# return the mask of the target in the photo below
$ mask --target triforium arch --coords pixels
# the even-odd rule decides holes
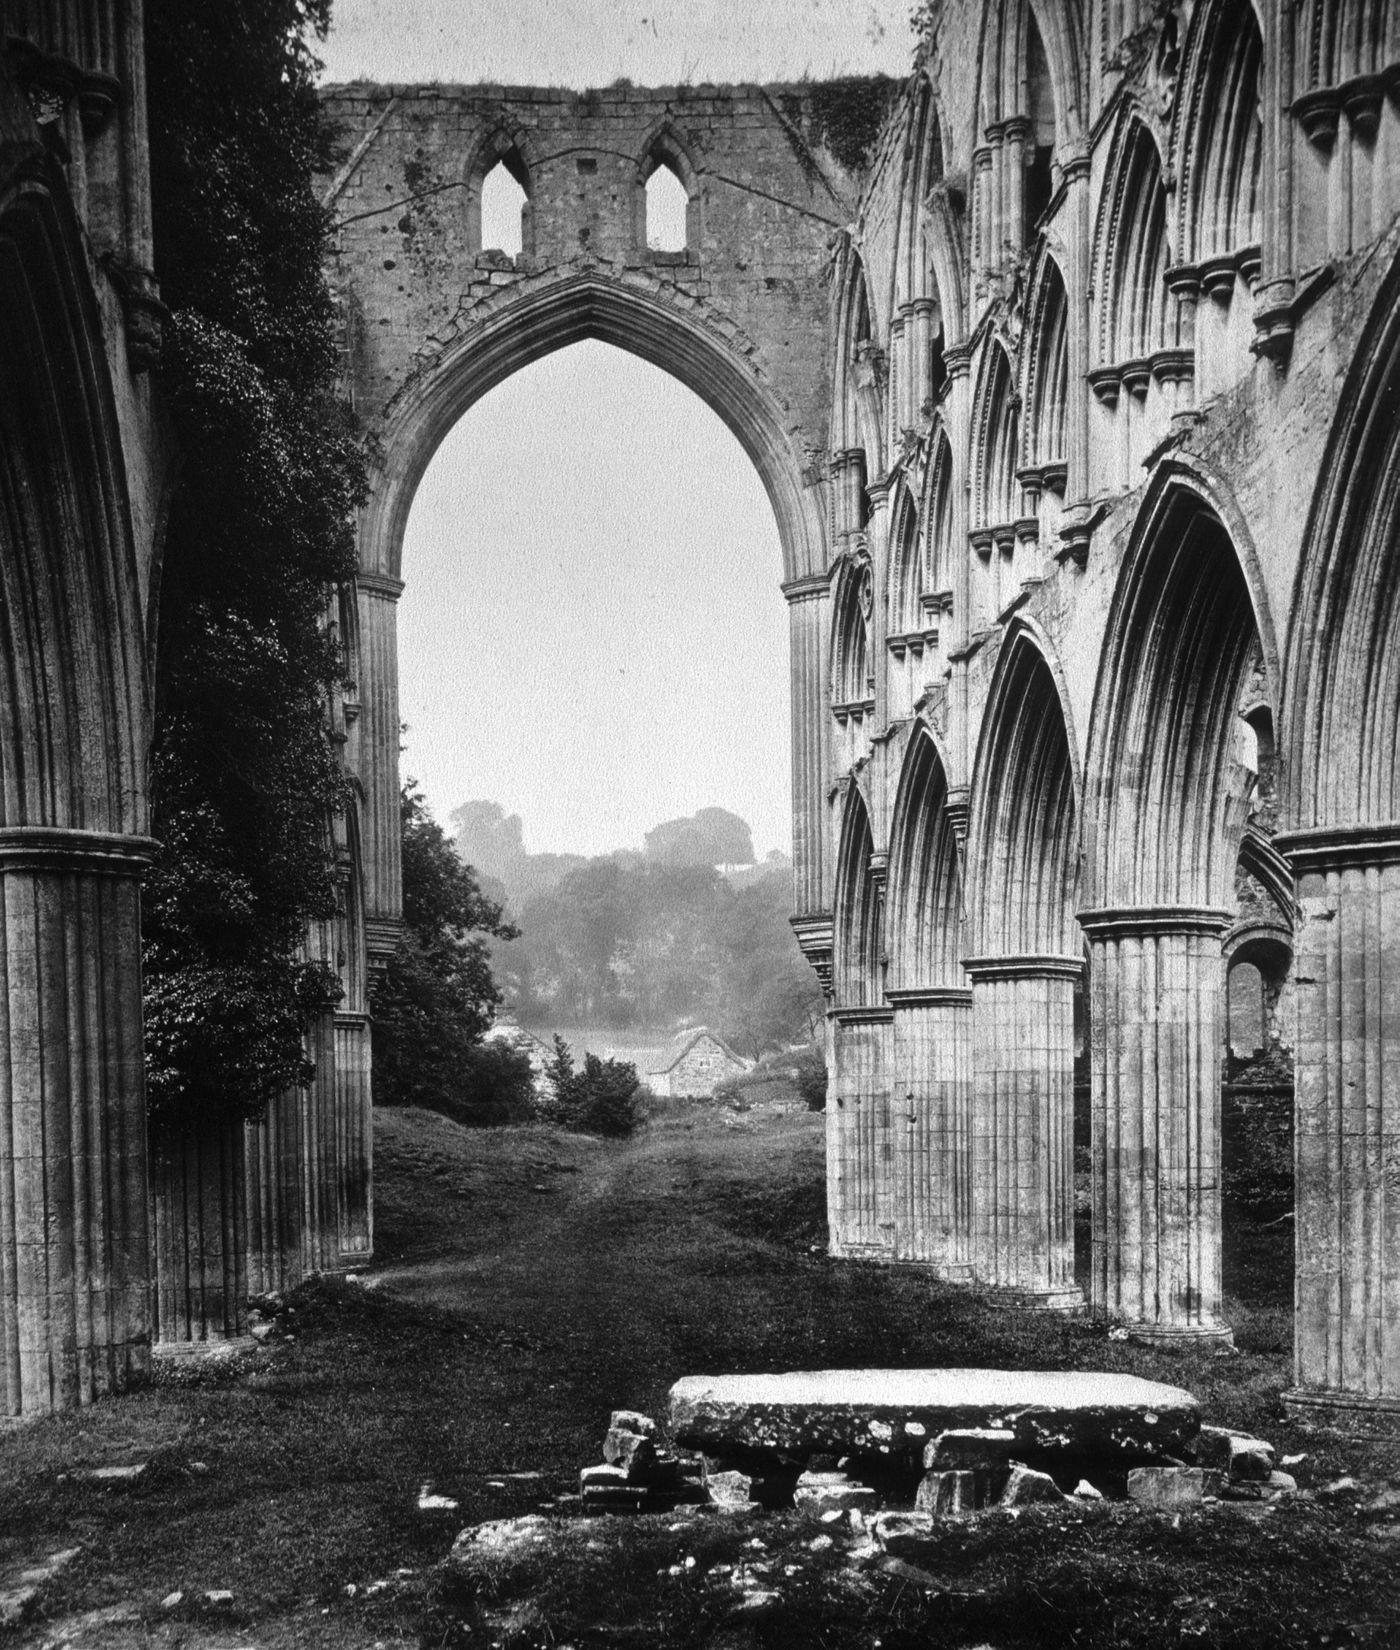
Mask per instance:
[[[1221,942],[1234,921],[1240,852],[1259,769],[1259,737],[1246,711],[1271,731],[1278,668],[1262,591],[1245,573],[1258,567],[1242,522],[1223,491],[1170,464],[1159,469],[1139,511],[1119,580],[1099,670],[1090,741],[1088,907],[1079,917],[1091,948],[1094,1261],[1091,1297],[1096,1310],[1126,1319],[1142,1335],[1179,1340],[1228,1337],[1221,1314],[1220,1091],[1224,981]]]
[[[154,844],[146,839],[145,753],[149,737],[143,586],[110,360],[88,252],[57,164],[10,99],[19,97],[0,70],[0,115],[10,139],[0,153],[0,650],[0,962],[6,984],[0,1053],[0,1420],[78,1404],[121,1388],[150,1361],[150,1311],[138,880]]]
[[[870,808],[857,777],[846,781],[842,828],[837,858],[834,907],[833,1004],[830,1020],[831,1064],[840,1077],[833,1089],[827,1113],[828,1221],[833,1253],[888,1259],[894,1258],[893,1184],[882,1166],[891,1130],[890,1075],[892,1013],[884,994],[884,866],[876,862]]]
[[[723,418],[753,461],[774,510],[783,557],[784,584],[801,596],[825,575],[825,540],[821,492],[806,475],[781,399],[765,380],[763,364],[732,346],[699,302],[679,307],[663,283],[620,282],[595,269],[543,276],[507,290],[396,397],[381,424],[373,490],[360,527],[361,760],[367,800],[365,818],[367,936],[373,953],[394,942],[400,907],[397,668],[395,603],[401,590],[400,562],[405,526],[418,483],[441,439],[471,405],[513,373],[555,350],[590,337],[623,348],[679,378]],[[820,644],[820,614],[809,601],[793,600],[794,652],[804,659]],[[815,793],[821,784],[819,758],[798,781]],[[794,722],[809,712],[795,691]]]
[[[1284,812],[1290,829],[1279,843],[1294,869],[1300,914],[1296,964],[1296,1159],[1298,1172],[1295,1388],[1288,1400],[1300,1412],[1335,1419],[1400,1416],[1400,1334],[1392,1304],[1400,1274],[1400,1208],[1395,1195],[1395,1165],[1400,1159],[1400,1045],[1392,1022],[1400,995],[1400,426],[1400,255],[1396,255],[1358,347],[1323,464],[1296,591],[1287,649]]]
[[[888,911],[889,956],[886,997],[892,1006],[890,1152],[885,1162],[892,1178],[893,1257],[923,1263],[943,1278],[965,1281],[972,1278],[972,1124],[970,1098],[971,993],[961,968],[964,918],[961,851],[949,795],[946,759],[929,725],[917,719],[908,742],[894,807],[889,866]]]
[[[1074,1000],[1083,978],[1082,952],[1074,921],[1079,855],[1077,756],[1061,673],[1052,664],[1046,638],[1027,622],[1012,622],[1002,642],[983,720],[974,773],[969,824],[970,952],[961,963],[972,986],[972,1113],[973,1259],[978,1278],[1016,1304],[1069,1310],[1082,1304],[1073,1277],[1073,1166]]]

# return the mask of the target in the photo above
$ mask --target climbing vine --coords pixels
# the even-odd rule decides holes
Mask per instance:
[[[810,121],[813,140],[826,148],[847,172],[859,172],[867,168],[892,100],[899,90],[899,83],[887,76],[849,77],[813,84],[809,94]]]
[[[332,160],[332,145],[315,94],[312,43],[328,26],[330,0],[147,0],[152,185],[157,269],[171,313],[157,376],[180,459],[162,557],[151,773],[153,828],[162,845],[144,896],[144,957],[148,1090],[153,1126],[167,1130],[205,1114],[256,1116],[277,1093],[312,1076],[302,1045],[307,1025],[341,993],[335,973],[305,957],[307,922],[335,912],[329,825],[346,783],[327,730],[328,689],[344,671],[326,621],[329,589],[354,571],[352,512],[364,493],[363,466],[350,413],[335,395],[335,313],[321,268],[328,223],[312,181]]]

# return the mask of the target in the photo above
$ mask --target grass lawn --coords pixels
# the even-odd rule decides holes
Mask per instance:
[[[741,1114],[714,1107],[672,1107],[634,1142],[608,1143],[536,1129],[466,1130],[428,1113],[386,1113],[376,1118],[377,1252],[369,1284],[313,1283],[288,1303],[288,1337],[225,1365],[169,1370],[134,1395],[0,1435],[0,1572],[61,1548],[81,1551],[43,1593],[41,1615],[0,1634],[0,1645],[263,1647],[485,1643],[433,1573],[464,1525],[528,1512],[574,1487],[578,1467],[594,1460],[612,1407],[661,1413],[668,1386],[683,1373],[869,1364],[1121,1369],[1190,1387],[1213,1421],[1257,1431],[1276,1444],[1305,1491],[1354,1473],[1371,1499],[1400,1479],[1400,1448],[1310,1435],[1282,1420],[1277,1394],[1289,1381],[1286,1226],[1233,1244],[1227,1279],[1241,1350],[1230,1356],[1150,1351],[1085,1324],[1002,1312],[917,1274],[827,1260],[823,1245],[822,1119],[768,1100]],[[1400,1645],[1400,1493],[1393,1513],[1304,1498],[1268,1512],[1213,1509],[1178,1522],[1114,1506],[952,1525],[937,1568],[943,1588],[851,1563],[846,1537],[813,1550],[813,1526],[794,1515],[677,1531],[659,1519],[576,1526],[521,1624],[522,1644],[993,1645]],[[722,1588],[758,1551],[784,1598],[766,1614],[733,1621]],[[146,1460],[131,1483],[91,1482],[82,1468]],[[424,1486],[457,1508],[419,1511]]]

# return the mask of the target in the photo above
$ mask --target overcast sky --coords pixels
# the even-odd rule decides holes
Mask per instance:
[[[406,772],[417,777],[441,823],[461,801],[487,797],[522,815],[529,850],[597,853],[639,843],[651,825],[715,804],[750,821],[758,854],[791,845],[787,619],[775,522],[757,474],[726,427],[695,395],[657,369],[600,344],[584,344],[537,363],[478,402],[443,443],[421,486],[408,525],[399,626]],[[880,71],[903,75],[911,63],[910,0],[643,0],[636,5],[559,0],[337,0],[324,77],[603,86],[623,75],[638,84],[782,79]]]
[[[608,0],[335,0],[333,33],[321,52],[329,79],[492,81],[528,85],[601,86],[625,76],[640,85],[665,85],[685,81],[765,81],[881,71],[903,76],[912,61],[909,0]]]

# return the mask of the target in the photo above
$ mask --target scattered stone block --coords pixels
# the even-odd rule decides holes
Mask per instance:
[[[582,1491],[582,1504],[585,1515],[595,1515],[604,1513],[637,1514],[645,1510],[648,1502],[648,1491],[643,1487],[624,1484],[620,1486],[592,1486]]]
[[[654,1438],[657,1432],[657,1424],[652,1418],[638,1412],[627,1410],[612,1411],[609,1427],[609,1432],[629,1432],[643,1437]]]
[[[1029,1505],[1063,1502],[1065,1498],[1052,1477],[1021,1464],[1014,1464],[1001,1495],[1000,1504],[1003,1508],[1015,1508]]]
[[[652,1437],[636,1432],[614,1427],[609,1429],[604,1441],[603,1458],[605,1463],[618,1465],[629,1471],[645,1467],[656,1460],[657,1450]]]
[[[1146,1508],[1162,1511],[1174,1512],[1198,1506],[1204,1496],[1204,1474],[1201,1468],[1163,1467],[1139,1467],[1129,1471],[1127,1488],[1129,1499]]]
[[[605,1464],[585,1467],[580,1471],[580,1491],[585,1492],[590,1488],[627,1488],[628,1482],[626,1470],[620,1466]]]
[[[1088,1501],[1105,1501],[1104,1493],[1086,1479],[1081,1478],[1078,1483],[1073,1493],[1076,1498]]]
[[[864,1369],[811,1371],[776,1375],[691,1376],[674,1384],[669,1398],[669,1431],[679,1443],[722,1455],[762,1449],[805,1458],[820,1453],[921,1457],[927,1440],[949,1430],[1011,1430],[1019,1453],[1055,1450],[1075,1455],[1141,1460],[1181,1454],[1191,1447],[1201,1425],[1198,1401],[1183,1389],[1119,1374],[951,1369],[895,1370]]]
[[[34,1608],[39,1596],[39,1588],[34,1584],[0,1589],[0,1628],[16,1627],[25,1620]]]
[[[1326,1501],[1360,1495],[1362,1485],[1351,1475],[1345,1475],[1319,1488],[1317,1492],[1318,1498]]]
[[[73,1472],[73,1477],[84,1481],[106,1483],[132,1483],[139,1479],[147,1471],[147,1462],[119,1465],[108,1465],[92,1468],[78,1469]]]
[[[1295,1494],[1298,1488],[1296,1479],[1290,1474],[1279,1470],[1273,1470],[1264,1486],[1266,1492],[1276,1495]]]
[[[932,1557],[937,1543],[938,1522],[927,1513],[890,1510],[878,1513],[871,1521],[870,1532],[874,1540],[890,1555],[906,1562],[919,1564]]]
[[[873,1507],[876,1497],[873,1488],[855,1483],[843,1472],[821,1472],[815,1473],[808,1471],[799,1477],[793,1492],[793,1504],[802,1510],[824,1514],[831,1511],[838,1512]]]
[[[990,1498],[989,1476],[967,1469],[929,1471],[921,1480],[916,1496],[915,1511],[934,1518],[962,1517],[987,1505]]]
[[[705,1487],[713,1504],[722,1507],[746,1506],[752,1504],[752,1478],[736,1470],[712,1472],[707,1471],[704,1480]]]
[[[218,1609],[226,1609],[232,1605],[234,1598],[233,1590],[227,1589],[209,1589],[204,1591],[203,1598],[206,1604],[210,1607]]]
[[[1233,1482],[1265,1482],[1274,1469],[1275,1453],[1273,1446],[1262,1440],[1227,1429],[1203,1426],[1196,1442],[1195,1458],[1202,1467],[1225,1472]]]
[[[927,1470],[978,1469],[1006,1468],[1016,1451],[1016,1434],[1007,1428],[969,1428],[944,1431],[924,1447],[923,1463]]]

